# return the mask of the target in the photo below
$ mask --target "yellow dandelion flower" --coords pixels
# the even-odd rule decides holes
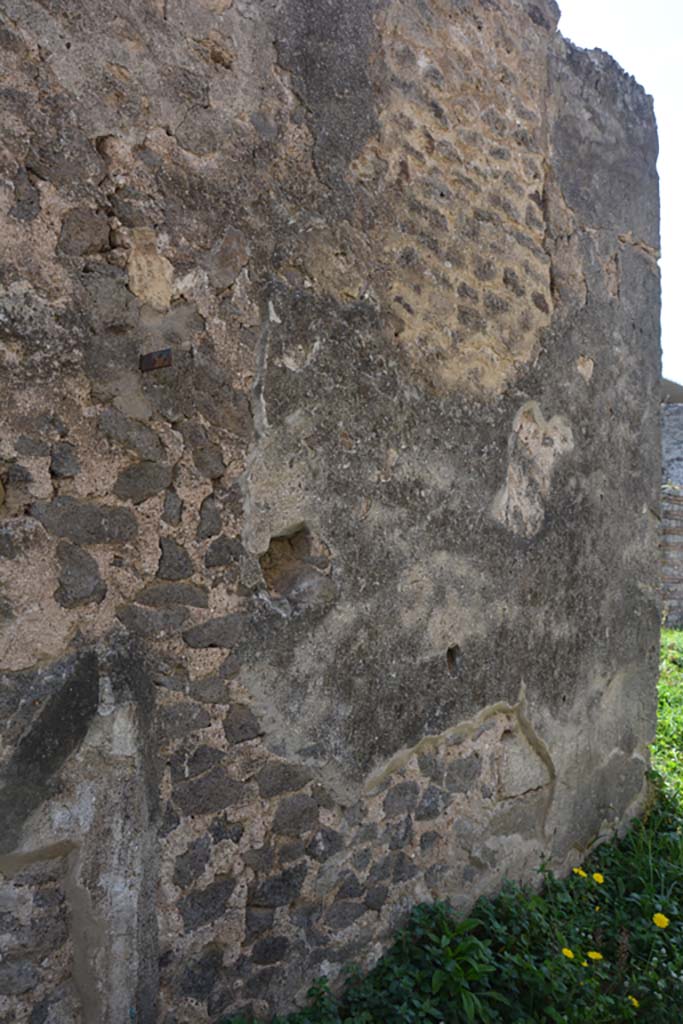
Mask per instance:
[[[668,927],[670,923],[670,919],[663,914],[658,912],[653,915],[652,920],[655,925],[660,928],[664,929]]]
[[[564,956],[569,959],[573,960],[575,955],[572,950],[564,946],[561,951]]]
[[[586,960],[584,960],[580,962],[582,967],[587,967],[589,966],[587,961]]]
[[[639,1005],[639,1000],[635,997],[631,995],[628,995],[628,998],[632,1005],[636,1008],[638,1008],[640,1004]]]
[[[600,885],[604,883],[604,876],[600,872],[596,872],[591,876],[595,882]]]
[[[582,869],[580,867],[576,867],[574,868],[573,869],[573,873],[578,876],[583,878],[587,878],[587,873]]]
[[[594,909],[595,909],[596,912],[599,912],[601,908],[600,907],[599,905],[596,905]]]
[[[599,952],[595,951],[587,951],[587,957],[594,961],[599,961],[603,959],[603,955]]]

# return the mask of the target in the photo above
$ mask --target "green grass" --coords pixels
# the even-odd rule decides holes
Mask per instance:
[[[435,1022],[498,1024],[621,1024],[628,1021],[667,1024],[683,1021],[683,631],[663,630],[660,670],[658,731],[653,750],[653,799],[648,815],[634,824],[624,839],[601,846],[580,869],[562,881],[545,872],[541,893],[509,883],[494,900],[480,899],[467,920],[458,920],[448,906],[439,903],[415,907],[408,924],[375,968],[365,975],[351,969],[342,993],[334,996],[322,981],[311,990],[309,1008],[279,1020],[281,1024],[424,1024]],[[231,1024],[246,1024],[243,1018],[234,1018]]]

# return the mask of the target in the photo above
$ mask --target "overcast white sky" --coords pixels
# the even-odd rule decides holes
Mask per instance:
[[[683,100],[683,0],[558,0],[563,12],[559,27],[562,33],[578,45],[587,48],[599,48],[608,52],[653,95],[659,130],[660,149],[659,162],[662,214],[662,284],[663,288],[662,333],[663,375],[683,384],[683,334],[680,330],[678,300],[683,303],[683,248],[683,191],[679,183],[683,174],[683,129],[681,111]]]

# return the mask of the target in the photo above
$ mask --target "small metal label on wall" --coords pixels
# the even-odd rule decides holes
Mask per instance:
[[[155,370],[172,366],[172,348],[166,348],[164,349],[151,352],[140,355],[139,364],[140,371],[145,372]]]

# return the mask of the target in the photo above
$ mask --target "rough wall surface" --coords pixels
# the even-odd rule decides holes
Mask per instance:
[[[662,409],[662,449],[663,453],[662,500],[662,568],[663,608],[667,626],[679,628],[683,626],[683,404],[663,404]]]
[[[412,902],[439,896],[462,907],[509,875],[529,878],[543,855],[561,871],[640,808],[654,715],[658,604],[659,389],[656,136],[651,100],[604,53],[579,51],[556,34],[557,8],[548,0],[3,0],[2,275],[0,288],[1,440],[2,792],[0,1022],[24,1024],[196,1024],[248,1006],[260,1014],[291,1007],[313,977],[374,956]]]

